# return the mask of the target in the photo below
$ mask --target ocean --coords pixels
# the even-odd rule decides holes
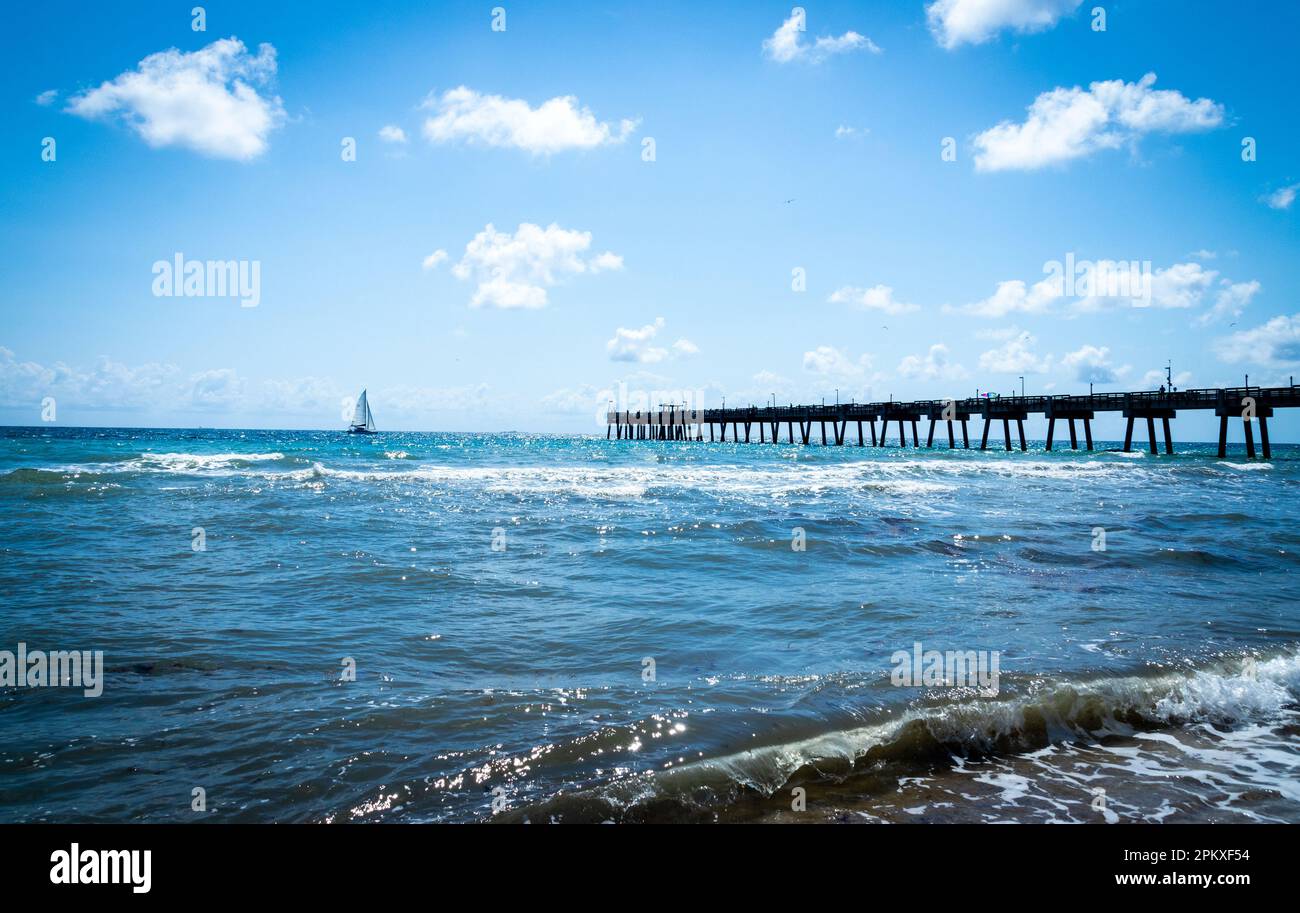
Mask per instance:
[[[1211,445],[1182,445],[1178,454],[995,451],[611,441],[577,436],[474,434],[11,428],[0,431],[0,651],[102,651],[102,694],[64,686],[0,686],[0,820],[12,822],[466,822],[485,821],[954,822],[1300,822],[1300,534],[1295,525],[1300,448],[1275,444],[1272,461],[1218,460]]]

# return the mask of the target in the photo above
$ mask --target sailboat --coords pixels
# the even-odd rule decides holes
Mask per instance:
[[[371,411],[368,404],[367,393],[363,388],[357,400],[353,417],[348,430],[348,434],[377,434]]]

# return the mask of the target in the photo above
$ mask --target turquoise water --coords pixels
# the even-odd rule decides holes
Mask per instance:
[[[1278,444],[1268,464],[1192,444],[1176,455],[967,451],[608,441],[575,437],[383,433],[370,439],[323,432],[7,429],[0,433],[0,648],[103,650],[104,694],[91,698],[72,688],[0,688],[0,819],[8,821],[364,821],[575,820],[1300,820],[1299,533],[1294,525],[1300,449]],[[984,651],[999,658],[997,684],[896,685],[890,677],[918,642],[924,650]],[[207,811],[192,810],[194,788],[205,790]],[[794,787],[806,790],[806,809],[791,807]]]

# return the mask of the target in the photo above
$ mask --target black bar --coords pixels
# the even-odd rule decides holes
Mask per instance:
[[[486,885],[504,902],[520,901],[553,874],[556,855],[583,859],[585,892],[626,890],[627,860],[655,853],[663,833],[639,827],[550,829],[541,839],[525,828],[385,825],[333,827],[306,824],[197,826],[159,824],[143,826],[7,825],[0,829],[0,873],[13,909],[39,909],[22,901],[35,896],[50,897],[49,909],[78,909],[110,898],[138,900],[128,875],[125,884],[54,884],[55,854],[107,850],[149,852],[148,897],[191,905],[197,890],[210,902],[259,900],[334,910],[341,903],[375,903],[375,873],[382,873],[384,889],[393,893],[430,889],[431,860],[459,886]],[[997,828],[996,839],[984,824],[949,824],[931,828],[728,828],[724,838],[741,859],[755,859],[852,850],[871,859],[873,868],[898,884],[980,884],[1015,859],[1015,890],[1026,896],[1057,897],[1065,886],[1076,896],[1092,897],[1102,889],[1128,899],[1160,897],[1176,886],[1181,899],[1196,890],[1212,904],[1257,903],[1269,896],[1278,898],[1294,878],[1293,834],[1282,824],[1174,824],[1133,828],[1100,823],[1075,826],[1025,824]],[[705,858],[721,837],[715,829],[704,827],[673,831],[674,847],[692,858]],[[763,880],[742,879],[735,885],[743,902],[771,889]],[[810,801],[805,812],[784,811],[788,820],[827,821],[831,820]],[[935,838],[962,849],[937,858],[932,851]],[[504,879],[500,859],[511,858],[509,877]],[[1209,876],[1209,884],[1188,883],[1188,876]]]

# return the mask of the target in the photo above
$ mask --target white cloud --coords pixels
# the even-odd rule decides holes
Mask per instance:
[[[245,383],[233,369],[216,369],[198,373],[189,380],[188,397],[191,405],[196,408],[206,410],[228,410],[242,402],[245,394]]]
[[[185,53],[173,48],[147,56],[136,68],[70,99],[66,111],[87,119],[107,119],[117,115],[152,147],[181,146],[215,157],[249,161],[268,149],[268,136],[286,117],[279,96],[261,95],[254,86],[266,87],[273,80],[277,68],[275,47],[261,43],[256,55],[249,54],[242,42],[233,37],[216,41],[197,51]]]
[[[1277,189],[1263,198],[1264,202],[1271,208],[1282,210],[1288,210],[1293,203],[1300,188],[1300,184],[1293,184]]]
[[[590,260],[588,265],[591,272],[596,273],[607,271],[615,271],[623,269],[623,256],[607,251],[596,256]]]
[[[432,96],[425,102],[435,113],[424,122],[423,133],[431,142],[442,143],[458,141],[489,146],[521,149],[534,154],[548,154],[573,149],[587,149],[624,141],[638,126],[638,120],[624,119],[615,127],[609,123],[598,121],[588,108],[580,106],[575,96],[555,97],[534,108],[522,100],[482,94],[462,86],[445,92],[439,99]]]
[[[471,307],[479,307],[485,304],[501,309],[539,309],[545,307],[548,302],[547,292],[543,287],[522,282],[516,282],[500,277],[492,277],[480,281],[475,294],[471,300]]]
[[[1031,334],[1024,333],[1018,337],[1009,340],[1001,347],[983,352],[979,360],[979,369],[996,373],[1013,374],[1045,373],[1051,368],[1051,355],[1039,357],[1031,349],[1038,342]]]
[[[1300,314],[1288,316],[1280,315],[1261,325],[1248,330],[1238,332],[1217,341],[1215,348],[1220,359],[1229,363],[1259,364],[1274,367],[1292,367],[1300,365]]]
[[[112,409],[140,408],[155,405],[174,395],[183,377],[175,365],[152,363],[131,367],[101,355],[90,367],[74,367],[58,361],[49,366],[29,361],[19,362],[11,350],[0,346],[0,404],[12,407],[37,406],[44,397],[53,396],[60,407],[67,406]]]
[[[0,346],[0,404],[7,406],[36,405],[44,396],[53,394],[52,387],[56,376],[55,371],[35,362],[19,362],[13,351]]]
[[[1195,325],[1204,326],[1228,317],[1235,318],[1241,315],[1254,297],[1262,288],[1258,280],[1234,283],[1226,279],[1221,281],[1221,286],[1215,298],[1215,302],[1212,308],[1199,316]]]
[[[819,60],[831,55],[856,50],[866,49],[875,55],[881,53],[881,49],[865,36],[853,31],[849,31],[838,37],[820,37],[816,39],[812,47],[811,56],[812,60]]]
[[[394,125],[384,125],[378,132],[379,137],[385,142],[394,143],[406,143],[408,140],[406,133],[401,127]]]
[[[665,325],[664,318],[658,317],[652,324],[648,324],[638,329],[617,328],[613,337],[606,344],[606,349],[611,360],[651,364],[664,361],[671,355],[679,357],[689,357],[699,353],[699,348],[691,340],[680,338],[674,342],[670,349],[654,345],[656,338]]]
[[[1074,372],[1076,380],[1081,383],[1111,384],[1130,371],[1128,366],[1117,368],[1111,361],[1109,348],[1084,345],[1079,349],[1064,356],[1061,363],[1066,370]]]
[[[659,331],[666,325],[663,317],[657,317],[654,323],[646,325],[638,329],[617,328],[614,336],[605,345],[611,360],[645,363],[656,363],[664,360],[668,354],[668,349],[651,345]]]
[[[175,365],[155,363],[130,366],[102,355],[88,367],[70,366],[60,361],[48,366],[32,362],[19,362],[10,350],[0,347],[0,406],[36,408],[45,396],[53,397],[59,409],[136,412],[158,415],[174,411],[227,411],[246,401],[247,384],[233,369],[225,368],[202,371],[188,376]]]
[[[205,413],[204,422],[218,421],[220,415],[237,420],[250,416],[282,422],[286,416],[305,417],[320,427],[340,427],[342,398],[356,393],[356,389],[343,389],[333,381],[315,377],[250,381],[228,367],[186,373],[175,365],[152,363],[130,366],[103,356],[87,367],[70,366],[60,361],[47,365],[17,359],[12,351],[0,346],[0,408],[24,410],[34,425],[44,397],[54,397],[61,420],[89,413],[133,415],[133,421],[162,422],[197,413]],[[418,388],[402,386],[370,390],[371,401],[380,412],[380,419],[461,409],[484,409],[491,403],[486,384],[446,388]]]
[[[442,249],[437,249],[425,258],[422,262],[422,268],[426,270],[436,269],[438,265],[447,259],[448,255],[446,251]]]
[[[855,360],[839,349],[823,345],[812,351],[805,352],[803,358],[803,366],[805,370],[815,374],[844,378],[850,378],[860,376],[871,367],[871,357],[865,354]]]
[[[1152,307],[1170,309],[1184,309],[1199,306],[1208,290],[1212,288],[1218,275],[1217,271],[1205,269],[1200,263],[1192,262],[1174,264],[1168,267],[1151,270],[1148,277],[1144,276],[1142,266],[1132,261],[1103,261],[1095,262],[1092,280],[1093,293],[1077,297],[1072,306],[1077,312],[1090,313],[1117,307]]]
[[[1062,18],[1076,10],[1083,0],[937,0],[926,7],[927,20],[931,31],[938,43],[946,49],[952,49],[964,43],[979,44],[991,39],[1000,31],[1007,29],[1020,33],[1033,33],[1051,28]]]
[[[37,95],[34,100],[37,105],[42,106],[49,106],[58,98],[59,91],[55,89],[50,89],[42,92]]]
[[[903,358],[898,367],[898,372],[902,377],[909,378],[933,380],[937,379],[954,380],[966,377],[968,372],[959,364],[949,363],[949,351],[946,345],[938,343],[931,346],[925,356],[910,355]]]
[[[838,139],[849,138],[866,134],[870,132],[868,128],[860,128],[841,124],[836,128],[834,136]]]
[[[607,251],[591,258],[587,256],[592,237],[590,232],[564,229],[553,223],[544,229],[533,223],[521,223],[515,233],[499,232],[490,223],[467,244],[463,257],[451,270],[458,279],[477,281],[477,289],[470,303],[472,307],[489,306],[507,309],[519,308],[532,309],[544,307],[548,302],[547,290],[568,276],[622,269],[622,257]]]
[[[1151,277],[1151,302],[1155,307],[1170,308],[1187,308],[1199,305],[1205,293],[1212,285],[1218,273],[1212,270],[1206,270],[1197,263],[1183,263],[1173,265],[1167,268],[1154,270]]]
[[[1147,73],[1137,84],[1114,80],[1091,83],[1088,89],[1059,87],[1039,95],[1029,108],[1024,123],[1003,122],[975,136],[977,171],[1032,170],[1077,159],[1103,149],[1113,149],[1135,141],[1145,133],[1186,133],[1211,129],[1223,124],[1224,107],[1205,97],[1192,101],[1175,90],[1154,90],[1155,73]]]
[[[1030,286],[1021,280],[1010,280],[999,282],[993,296],[957,309],[971,315],[989,318],[1000,318],[1012,313],[1043,314],[1062,294],[1062,284],[1059,280],[1045,279]]]
[[[787,388],[791,383],[789,379],[772,371],[766,370],[762,370],[752,376],[753,382],[761,387],[772,387],[774,390]]]
[[[811,45],[802,40],[805,24],[803,11],[797,7],[775,32],[763,42],[763,49],[770,58],[782,64],[797,60],[816,63],[836,54],[860,50],[866,50],[877,55],[882,50],[868,38],[854,31],[849,31],[838,37],[828,36],[817,38]]]
[[[848,286],[842,287],[831,294],[828,300],[833,303],[848,303],[859,309],[878,311],[893,315],[920,310],[918,305],[896,301],[892,287],[879,284],[870,288],[863,288]]]
[[[1093,313],[1120,307],[1182,309],[1198,307],[1217,283],[1221,288],[1216,300],[1213,316],[1202,316],[1198,322],[1207,323],[1227,313],[1239,313],[1259,289],[1258,281],[1234,283],[1197,262],[1176,263],[1168,267],[1151,269],[1149,263],[1134,261],[1077,261],[1072,287],[1066,285],[1063,274],[1051,274],[1031,286],[1021,279],[999,282],[993,296],[958,308],[945,307],[945,311],[954,311],[987,318],[1000,318],[1014,313],[1041,314],[1050,312],[1061,302],[1067,302],[1074,313]]]

